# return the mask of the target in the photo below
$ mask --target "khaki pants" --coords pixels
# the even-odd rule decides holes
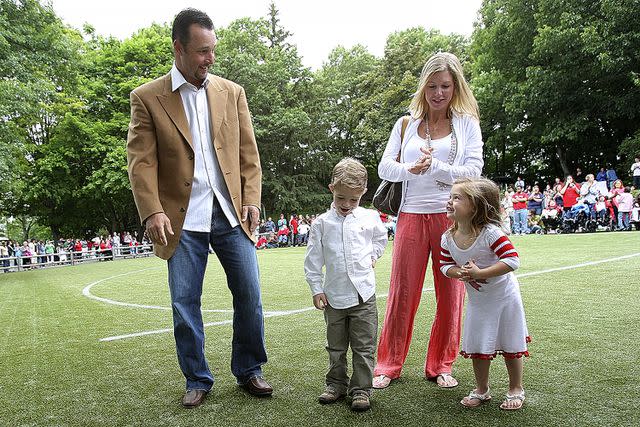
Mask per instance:
[[[326,375],[326,384],[335,387],[338,392],[351,394],[355,390],[363,390],[370,393],[372,383],[377,335],[378,318],[375,294],[366,302],[361,302],[356,306],[345,309],[337,309],[327,306],[324,311],[325,320],[327,325],[327,343],[326,348],[329,354],[329,369]],[[347,371],[347,351],[351,345],[353,371],[350,381]]]

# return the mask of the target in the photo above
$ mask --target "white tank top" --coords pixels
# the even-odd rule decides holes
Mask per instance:
[[[449,198],[450,193],[449,188],[441,190],[435,180],[428,174],[423,174],[419,178],[407,181],[407,190],[403,207],[401,212],[424,214],[446,212],[446,204]],[[415,162],[422,153],[419,147],[426,147],[427,140],[420,137],[416,132],[407,142],[404,149],[404,162]],[[451,146],[452,135],[450,134],[442,138],[431,140],[431,145],[434,149],[433,153],[433,157],[444,162],[447,162]]]

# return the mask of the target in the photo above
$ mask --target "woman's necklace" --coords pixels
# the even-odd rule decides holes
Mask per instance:
[[[453,124],[453,120],[451,118],[450,122],[451,138],[451,144],[447,162],[449,165],[453,165],[457,152],[458,147],[457,140]],[[424,123],[425,121],[426,141],[427,148],[431,149],[432,148],[428,117],[425,116]],[[444,191],[449,191],[452,185],[445,183],[436,180],[437,185],[439,190]]]

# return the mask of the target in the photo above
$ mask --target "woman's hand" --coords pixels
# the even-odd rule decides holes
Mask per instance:
[[[426,172],[430,168],[432,161],[432,156],[433,148],[420,147],[420,149],[423,154],[421,155],[411,168],[409,168],[409,172],[417,175]]]

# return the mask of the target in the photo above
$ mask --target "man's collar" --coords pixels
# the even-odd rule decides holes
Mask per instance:
[[[185,84],[189,85],[194,88],[195,86],[188,82],[178,68],[177,68],[175,61],[170,71],[172,88],[172,92],[174,92],[178,89]],[[209,83],[209,78],[207,74],[207,77],[203,83],[202,87],[206,88]]]

